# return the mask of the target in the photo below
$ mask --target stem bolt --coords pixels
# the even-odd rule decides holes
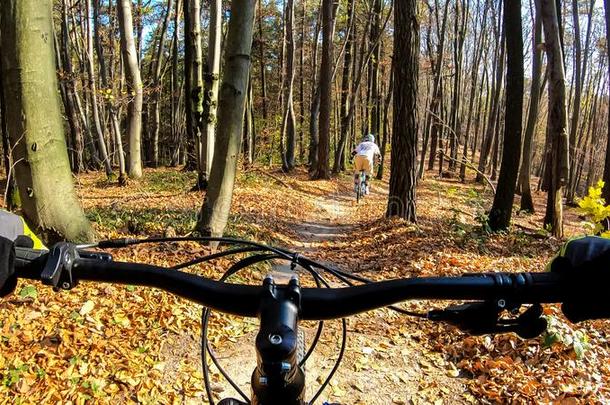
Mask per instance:
[[[269,342],[274,345],[278,345],[282,343],[283,340],[281,336],[277,334],[272,334],[270,335],[269,336]]]

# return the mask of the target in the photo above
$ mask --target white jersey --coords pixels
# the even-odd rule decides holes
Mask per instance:
[[[369,161],[373,162],[375,155],[381,155],[380,151],[377,145],[373,142],[366,141],[361,143],[357,146],[355,150],[357,155],[366,156]]]

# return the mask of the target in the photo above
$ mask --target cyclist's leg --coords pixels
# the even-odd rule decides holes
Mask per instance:
[[[370,193],[370,186],[371,180],[373,176],[373,162],[367,158],[365,158],[366,163],[365,166],[366,166],[364,169],[366,173],[366,189],[365,193],[368,194]]]
[[[365,160],[367,159],[363,156],[358,155],[354,157],[354,164],[353,168],[354,172],[354,191],[357,192],[358,185],[359,181],[360,171],[365,169],[363,167]]]

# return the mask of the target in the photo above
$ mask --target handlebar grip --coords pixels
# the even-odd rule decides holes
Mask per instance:
[[[42,270],[44,268],[49,251],[23,247],[15,247],[15,258],[14,263],[15,273],[18,278],[24,278],[40,280]]]
[[[38,259],[47,255],[49,251],[23,247],[15,247],[15,268],[19,269],[27,266]]]

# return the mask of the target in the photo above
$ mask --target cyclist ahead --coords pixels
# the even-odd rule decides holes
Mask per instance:
[[[375,161],[381,157],[381,151],[375,143],[375,138],[373,134],[368,134],[363,137],[361,143],[351,152],[354,157],[354,188],[357,192],[357,184],[360,171],[365,171],[366,175],[366,187],[365,194],[369,194],[370,190],[370,179],[373,174],[373,169]]]

